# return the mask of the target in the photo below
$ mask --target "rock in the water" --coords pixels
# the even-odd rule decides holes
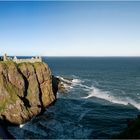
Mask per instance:
[[[22,63],[17,65],[11,61],[2,62],[1,60],[0,65],[0,115],[0,119],[7,121],[14,124],[19,124],[23,123],[39,113],[45,108],[55,101],[55,95],[57,91],[57,89],[54,93],[52,82],[52,77],[51,72],[47,64],[40,62],[32,63],[34,64],[28,63]]]
[[[55,90],[58,90],[58,92],[63,93],[67,93],[68,92],[70,87],[71,87],[72,83],[72,80],[74,79],[70,78],[58,77],[54,77],[53,75],[53,85],[56,87],[58,88]],[[57,85],[58,86],[56,86],[56,85]]]

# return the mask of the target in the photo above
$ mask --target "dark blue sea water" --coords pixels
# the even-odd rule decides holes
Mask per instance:
[[[132,58],[123,57],[125,58],[117,57],[119,58],[111,57],[100,57],[102,58],[94,57],[43,57],[44,61],[49,65],[52,71],[53,75],[65,77],[73,78],[73,82],[71,86],[68,93],[57,93],[57,98],[56,104],[45,110],[47,111],[43,115],[35,117],[29,122],[25,124],[21,127],[9,127],[9,131],[17,138],[56,138],[60,139],[73,138],[81,138],[79,139],[87,138],[110,138],[111,136],[120,132],[127,126],[127,119],[131,118],[135,118],[140,112],[140,58]]]

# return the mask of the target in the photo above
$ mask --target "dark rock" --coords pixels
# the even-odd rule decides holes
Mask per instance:
[[[52,79],[52,81],[54,86],[53,88],[55,93],[57,91],[61,93],[66,93],[70,90],[68,88],[72,85],[72,81],[73,79],[72,78],[68,78],[56,77],[52,76],[53,81]]]
[[[52,83],[53,89],[53,93],[55,93],[55,97],[58,90],[58,86],[60,82],[60,79],[56,77],[53,75],[52,76]]]
[[[60,82],[58,86],[58,92],[63,93],[69,92],[68,91],[68,90],[62,82]]]
[[[119,134],[117,135],[115,135],[111,138],[116,139],[140,139],[140,120],[139,115],[136,119],[131,120],[130,119],[128,123],[129,123],[127,128]]]
[[[7,125],[1,120],[0,121],[0,138],[3,139],[14,139],[13,135],[10,134],[7,129]]]
[[[67,91],[63,83],[60,78],[53,76],[52,77],[53,89],[54,91],[52,92],[56,93],[57,91],[61,93],[65,93]]]

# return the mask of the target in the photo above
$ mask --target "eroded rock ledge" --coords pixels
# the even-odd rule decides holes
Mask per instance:
[[[12,62],[12,61],[9,61],[5,62],[0,62],[0,119],[9,122],[13,124],[21,124],[32,118],[34,116],[38,114],[47,107],[55,101],[56,97],[55,97],[57,90],[54,90],[55,86],[52,85],[52,75],[50,70],[47,64],[40,62],[32,63],[23,63],[17,64]]]

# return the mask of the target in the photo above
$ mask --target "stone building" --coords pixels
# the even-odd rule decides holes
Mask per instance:
[[[4,54],[3,59],[3,61],[6,61],[11,60],[16,63],[21,63],[26,62],[33,63],[38,62],[42,62],[42,57],[36,57],[38,56],[34,57],[30,58],[32,59],[28,58],[20,59],[15,56],[14,57],[13,59],[7,56],[7,54]]]

